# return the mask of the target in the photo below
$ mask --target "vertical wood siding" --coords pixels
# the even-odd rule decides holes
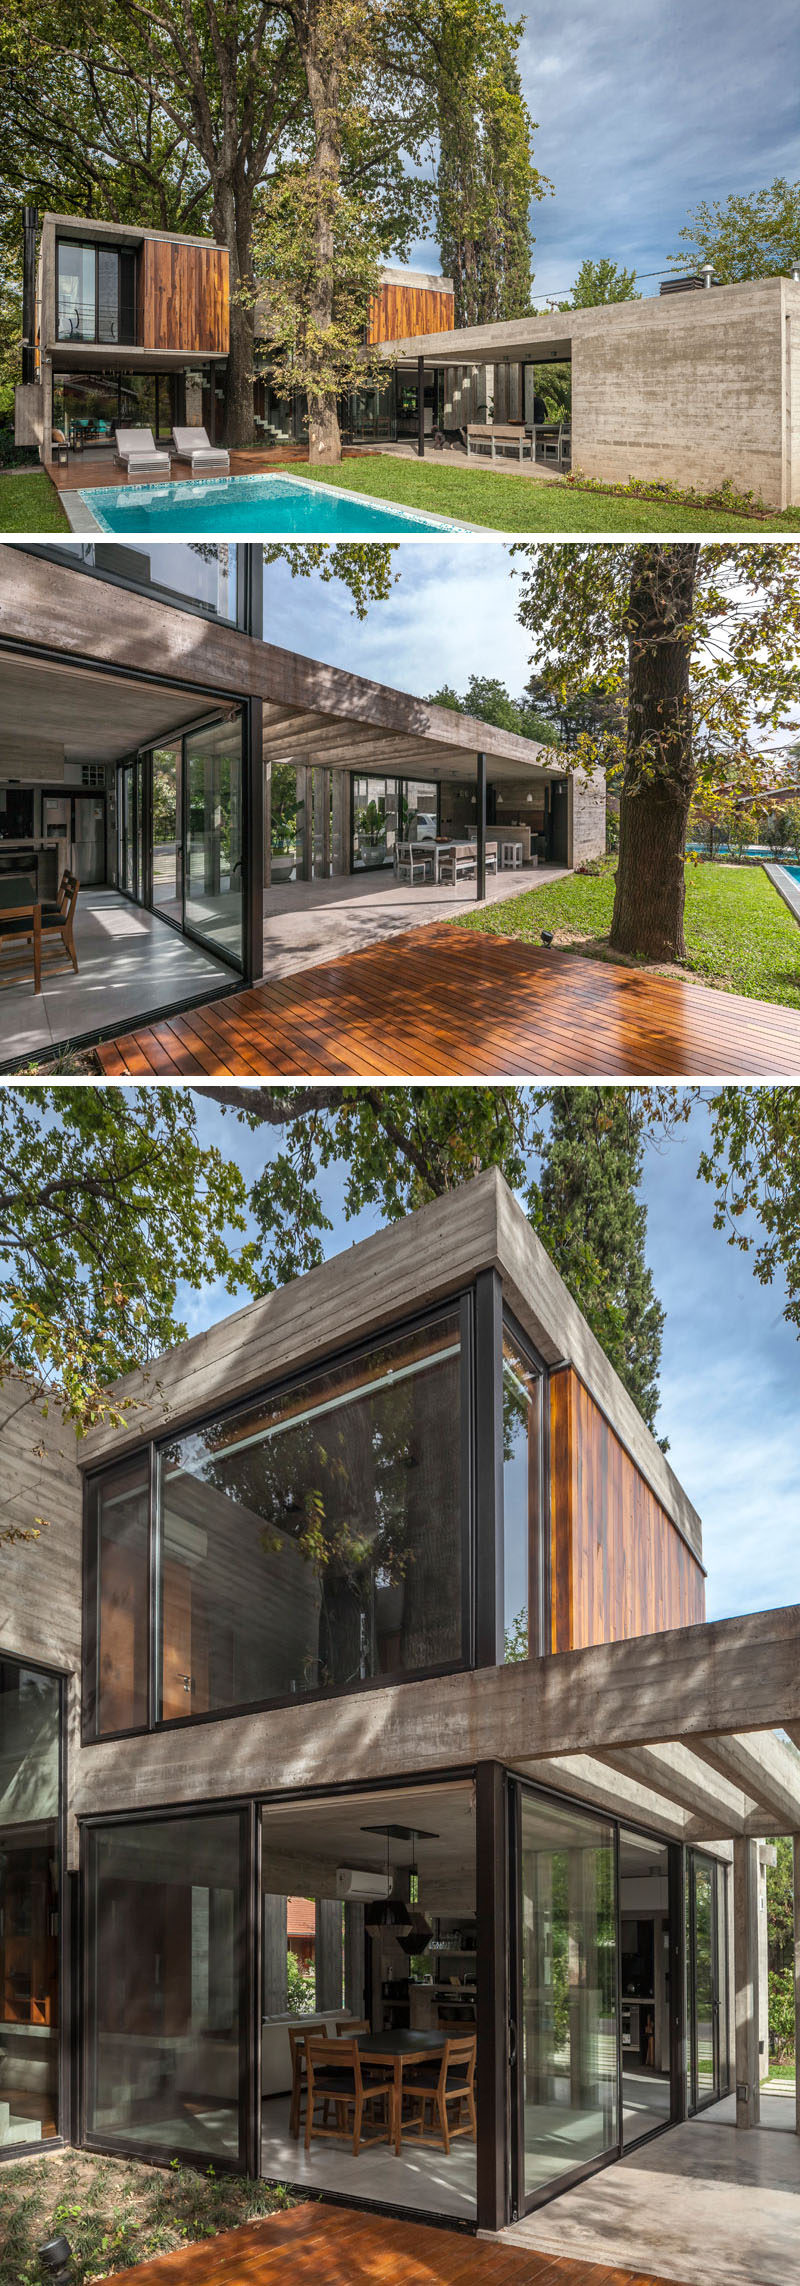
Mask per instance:
[[[138,331],[141,346],[162,350],[184,350],[191,354],[218,352],[226,355],[229,347],[229,261],[227,251],[213,247],[187,246],[160,240],[145,240],[140,255]]]
[[[576,1374],[570,1368],[551,1377],[551,1650],[560,1652],[703,1621],[705,1614],[704,1575],[699,1563]]]
[[[452,330],[454,326],[454,298],[452,293],[410,285],[383,284],[371,304],[367,335],[368,344],[401,339],[414,335]]]

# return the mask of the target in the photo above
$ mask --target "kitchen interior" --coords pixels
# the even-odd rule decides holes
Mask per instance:
[[[24,774],[21,765],[5,764],[0,750],[0,876],[25,875],[32,881],[36,901],[53,902],[65,869],[75,874],[82,887],[103,885],[107,876],[106,831],[106,783],[103,765],[54,762],[51,776],[45,761],[41,780],[36,774],[36,764],[26,763]]]
[[[569,792],[567,780],[543,779],[522,782],[501,778],[492,779],[487,788],[487,829],[495,840],[518,845],[520,856],[515,862],[525,868],[548,864],[568,864]],[[477,794],[474,784],[444,781],[441,791],[441,834],[446,837],[473,839],[476,835]]]
[[[404,2096],[402,2143],[398,2154],[383,2132],[352,2155],[352,2122],[331,2140],[313,2137],[306,2153],[304,2113],[297,2137],[291,2133],[292,2059],[289,2032],[303,2026],[335,2039],[337,2023],[351,2018],[394,2051],[413,2050],[415,2038],[438,2057],[445,2039],[476,2037],[475,1817],[472,1781],[442,1786],[393,1790],[339,1800],[267,1805],[262,1812],[263,1995],[262,2028],[262,2175],[425,2211],[474,2218],[476,2141],[463,2132],[446,2152],[429,2114],[425,2142],[417,2141],[414,2103]],[[314,1901],[316,1926],[313,1970],[303,1992],[287,1992],[287,1900],[297,1895]]]

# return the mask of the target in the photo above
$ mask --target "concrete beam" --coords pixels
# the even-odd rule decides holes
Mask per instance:
[[[739,1788],[721,1777],[715,1785],[690,1749],[679,1744],[657,1745],[602,1752],[600,1759],[615,1770],[628,1775],[661,1793],[696,1818],[707,1822],[711,1830],[727,1831],[732,1835],[745,1831],[745,1818],[751,1813],[756,1814],[756,1803]]]
[[[642,1784],[617,1776],[612,1779],[604,1757],[577,1755],[557,1760],[544,1758],[516,1765],[521,1774],[534,1782],[613,1816],[629,1814],[632,1822],[652,1824],[669,1838],[683,1843],[692,1838],[687,1816],[667,1797]]]
[[[758,1906],[759,1868],[757,1840],[739,1838],[734,1841],[734,1952],[735,2022],[736,2125],[740,2129],[758,2127],[760,2118],[759,1992],[759,1925]]]
[[[759,1833],[769,1830],[790,1833],[800,1832],[800,1759],[772,1730],[741,1737],[693,1740],[693,1752],[702,1762],[752,1795],[761,1807]]]

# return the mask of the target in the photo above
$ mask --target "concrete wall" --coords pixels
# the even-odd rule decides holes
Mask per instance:
[[[0,1445],[3,1457],[3,1499],[0,1511],[0,1530],[33,1530],[42,1518],[38,1539],[2,1544],[0,1564],[0,1652],[65,1670],[77,1670],[80,1661],[81,1601],[82,1488],[74,1429],[62,1421],[55,1405],[46,1417],[15,1380],[0,1385]]]
[[[604,855],[606,844],[606,782],[601,772],[588,776],[578,769],[570,775],[570,862],[574,868],[589,859]]]

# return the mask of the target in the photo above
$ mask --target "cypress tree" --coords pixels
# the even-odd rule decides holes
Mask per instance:
[[[664,1314],[656,1296],[646,1258],[646,1209],[638,1195],[642,1167],[644,1112],[634,1092],[611,1086],[554,1089],[539,1190],[531,1195],[530,1210],[539,1235],[604,1350],[651,1429],[655,1421]]]

